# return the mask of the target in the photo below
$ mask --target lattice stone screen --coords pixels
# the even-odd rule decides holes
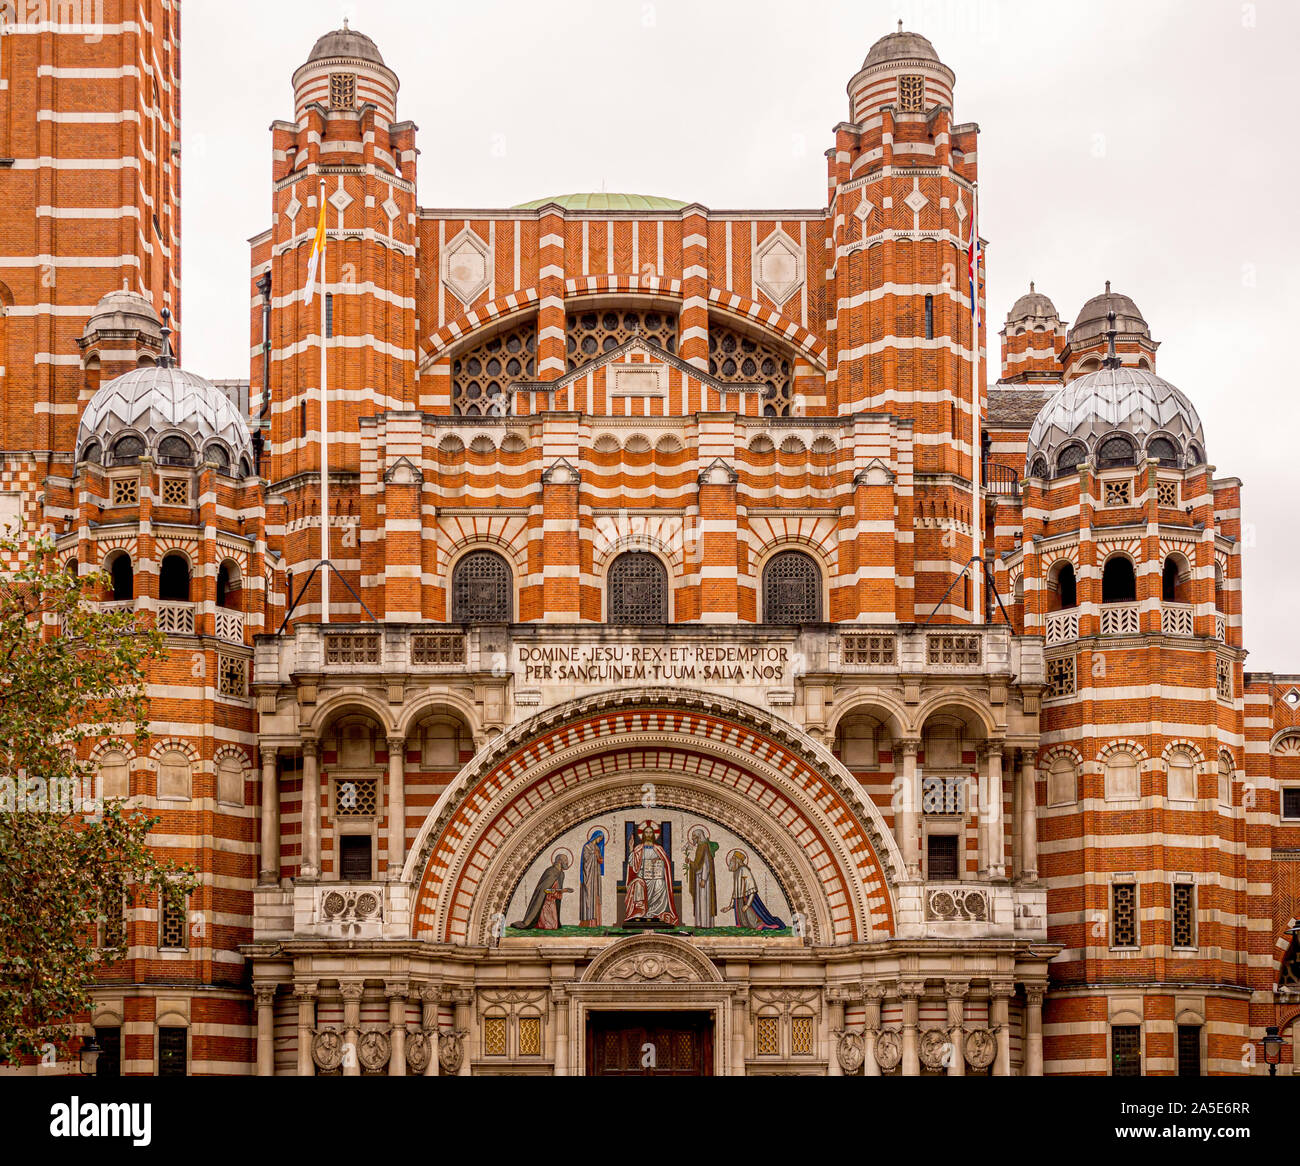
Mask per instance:
[[[666,624],[668,619],[668,583],[666,570],[656,556],[643,552],[631,552],[618,557],[611,566],[608,575],[608,622],[612,624],[635,625]]]
[[[1127,883],[1114,885],[1112,889],[1113,902],[1112,919],[1112,947],[1137,947],[1137,889],[1135,884]]]
[[[614,349],[633,337],[639,337],[647,344],[675,354],[677,342],[677,318],[662,311],[609,310],[569,314],[566,322],[567,367],[570,371]]]
[[[536,323],[530,322],[490,338],[473,349],[458,355],[452,360],[452,409],[456,416],[505,416],[512,413],[510,391],[516,383],[536,379]]]
[[[338,779],[335,792],[336,815],[340,817],[374,817],[377,811],[378,799],[377,779],[370,778]]]
[[[454,568],[452,584],[452,623],[509,623],[512,615],[512,574],[506,561],[502,556],[491,551],[473,551],[462,558]]]
[[[786,551],[775,555],[767,564],[763,573],[764,607],[764,622],[778,624],[799,624],[820,622],[822,609],[821,594],[821,572],[817,565],[809,556],[797,551]]]
[[[920,75],[904,75],[899,78],[899,112],[924,112],[924,77]]]
[[[1173,946],[1180,948],[1191,948],[1195,946],[1194,886],[1189,883],[1174,883],[1173,888]]]
[[[771,345],[711,321],[709,339],[709,372],[716,380],[730,384],[760,385],[763,389],[763,415],[768,416],[788,416],[793,402],[793,360],[788,354]]]

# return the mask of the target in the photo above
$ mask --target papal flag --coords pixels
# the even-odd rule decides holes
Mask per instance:
[[[318,267],[326,246],[326,228],[325,205],[322,198],[319,219],[310,254],[307,283],[305,293],[305,303],[310,304],[314,296]]]

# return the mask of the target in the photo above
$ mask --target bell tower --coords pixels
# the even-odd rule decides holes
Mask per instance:
[[[985,377],[980,339],[973,339],[967,251],[976,204],[978,126],[956,123],[953,110],[955,75],[924,36],[903,29],[878,40],[848,86],[851,120],[836,127],[836,144],[828,153],[833,232],[828,329],[834,392],[841,413],[891,414],[909,427],[915,484],[913,538],[916,564],[914,610],[942,622],[982,622],[978,587],[960,575],[975,552],[973,471],[978,441],[977,411],[983,409]]]
[[[319,480],[322,434],[328,434],[331,559],[356,588],[360,570],[359,419],[415,406],[416,153],[414,124],[396,121],[399,82],[372,39],[345,26],[321,37],[293,76],[295,120],[273,122],[273,211],[271,228],[253,240],[250,285],[252,312],[254,410],[266,451],[262,471],[272,484],[271,505],[284,505],[287,561],[291,570],[305,575],[320,557]],[[323,198],[327,236],[322,279],[328,368],[328,418],[321,413],[322,286],[307,303],[308,266]],[[336,587],[330,599],[336,610],[360,612],[351,597]],[[319,614],[319,595],[308,594],[298,615]]]

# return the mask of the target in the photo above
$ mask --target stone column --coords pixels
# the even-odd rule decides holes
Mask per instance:
[[[315,1069],[311,1049],[316,1020],[315,1011],[315,1002],[318,989],[315,984],[295,984],[294,995],[298,1002],[298,1064],[297,1075],[302,1076],[315,1076]]]
[[[259,867],[259,885],[278,886],[280,879],[279,795],[277,769],[278,750],[276,746],[262,746],[261,751],[261,813]]]
[[[570,1072],[569,1063],[569,1001],[567,993],[562,989],[556,988],[552,992],[554,1023],[554,1045],[553,1072],[556,1077],[568,1076]]]
[[[385,983],[385,991],[389,1001],[390,1047],[389,1076],[406,1076],[406,1002],[409,989],[407,983],[394,981]]]
[[[437,1077],[440,1071],[438,1044],[440,1028],[439,1007],[440,992],[438,986],[426,985],[420,989],[420,997],[422,1005],[422,1026],[429,1041],[429,1062],[424,1075],[428,1077]]]
[[[457,989],[454,996],[455,1004],[455,1029],[462,1034],[463,1050],[458,1076],[470,1076],[470,1054],[471,1046],[469,1038],[471,1031],[473,993],[472,989]]]
[[[275,1074],[274,1057],[274,1000],[276,989],[275,984],[258,984],[253,987],[257,1013],[257,1075],[269,1077]]]
[[[917,770],[917,756],[921,746],[920,739],[905,738],[894,741],[895,758],[901,752],[903,761],[896,819],[896,831],[906,870],[906,878],[913,879],[920,878],[920,862],[918,842],[918,818],[919,796]]]
[[[730,1074],[734,1076],[745,1076],[745,1044],[746,1032],[747,992],[737,988],[732,1001]]]
[[[1026,1039],[1024,1076],[1043,1076],[1043,1052],[1042,1005],[1046,986],[1040,984],[1025,984],[1026,998]]]
[[[881,1026],[882,1006],[886,993],[886,987],[878,984],[869,984],[864,987],[865,1018],[864,1029],[864,1075],[870,1077],[878,1077],[882,1074],[876,1058],[876,1040]]]
[[[345,981],[339,986],[344,1002],[344,1051],[343,1076],[359,1076],[361,1071],[358,1054],[359,1040],[360,1004],[364,989],[362,981]]]
[[[839,1061],[838,1042],[845,1025],[845,1002],[846,996],[843,989],[833,989],[827,992],[827,1028],[828,1076],[842,1076],[843,1070]]]
[[[302,830],[301,876],[306,879],[320,878],[320,785],[318,765],[319,743],[315,738],[304,738],[302,743],[303,763]]]
[[[1020,827],[1021,849],[1021,877],[1027,881],[1037,881],[1038,875],[1037,802],[1037,768],[1032,750],[1024,750],[1021,755],[1020,772],[1021,818]]]
[[[997,1045],[993,1071],[995,1076],[1011,1076],[1010,1048],[1009,1001],[1014,992],[1014,983],[1010,981],[994,981],[990,986],[990,1027],[995,1035]]]
[[[920,1067],[918,1043],[919,999],[923,989],[923,983],[901,983],[898,989],[898,994],[903,1004],[903,1017],[901,1051],[901,1067],[903,1076],[920,1076]]]
[[[979,751],[980,761],[980,866],[987,878],[997,879],[1006,878],[1002,813],[1002,743],[996,739],[981,744]]]
[[[404,771],[406,742],[404,737],[389,737],[388,742],[389,765],[388,770],[388,847],[387,876],[389,880],[400,880],[405,857],[405,806]]]
[[[952,1047],[952,1053],[947,1075],[954,1076],[965,1076],[964,1047],[965,1000],[969,991],[969,983],[964,981],[946,981],[945,986],[947,1001],[947,1019],[949,1039]]]

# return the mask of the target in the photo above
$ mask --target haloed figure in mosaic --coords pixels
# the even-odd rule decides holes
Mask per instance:
[[[591,830],[581,851],[580,864],[579,925],[583,927],[597,927],[601,925],[601,886],[604,870],[606,834],[603,828],[597,826]]]
[[[747,862],[745,851],[736,849],[727,856],[727,867],[733,874],[733,894],[731,900],[737,927],[758,931],[769,930],[783,930],[787,924],[771,914],[764,905],[758,893],[757,885]]]
[[[691,893],[694,911],[694,925],[699,928],[714,928],[717,909],[715,866],[714,858],[720,844],[710,841],[707,827],[695,824],[689,831],[685,863],[687,878]]]
[[[551,931],[560,928],[560,909],[563,895],[572,893],[572,888],[564,888],[564,873],[572,864],[572,854],[566,847],[554,853],[551,864],[541,876],[530,900],[524,919],[510,925],[520,929]]]

